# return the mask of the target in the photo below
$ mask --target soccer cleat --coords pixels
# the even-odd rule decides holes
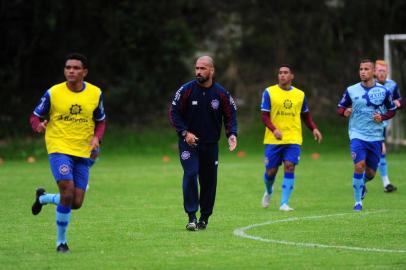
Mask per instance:
[[[265,192],[262,198],[262,207],[264,208],[268,208],[270,203],[270,199],[271,195],[269,194],[265,191]]]
[[[358,203],[357,202],[353,208],[353,210],[358,212],[361,211],[362,211],[362,204]]]
[[[41,196],[45,194],[46,194],[45,189],[43,188],[37,188],[35,197],[36,195],[35,201],[32,206],[32,213],[33,215],[37,215],[41,212],[42,208],[43,205],[40,203],[39,198]]]
[[[200,230],[205,230],[208,224],[208,222],[204,220],[199,220],[199,222],[197,224],[197,229]]]
[[[389,192],[393,192],[397,190],[397,187],[391,184],[389,184],[384,187],[384,192],[391,193]]]
[[[56,250],[59,253],[64,253],[69,252],[69,248],[67,244],[68,243],[62,243],[60,244],[59,244]]]
[[[192,219],[194,220],[189,221],[186,226],[186,229],[190,231],[194,231],[198,230],[197,224],[197,220],[196,219]]]
[[[282,211],[288,212],[289,211],[293,211],[294,209],[290,207],[286,204],[284,204],[280,206],[279,210]]]
[[[366,197],[367,191],[366,185],[364,185],[362,189],[361,197],[361,201],[362,200]]]

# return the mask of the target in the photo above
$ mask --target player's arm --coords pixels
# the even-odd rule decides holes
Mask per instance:
[[[396,105],[397,109],[402,109],[404,105],[403,99],[402,98],[400,94],[399,87],[398,89],[397,83],[396,85],[393,92],[392,97],[393,95],[393,103]]]
[[[388,90],[384,101],[384,106],[386,107],[387,111],[383,114],[375,113],[373,116],[374,121],[379,123],[383,121],[388,120],[394,117],[395,116],[397,107],[394,102],[393,102],[391,93]]]
[[[314,135],[314,139],[318,141],[320,143],[322,139],[322,135],[320,131],[318,129],[315,123],[312,118],[312,117],[308,108],[307,102],[307,98],[305,96],[304,99],[302,106],[301,113],[301,118],[304,122],[305,124],[308,128],[313,134]]]
[[[187,100],[191,90],[186,90],[183,86],[179,89],[178,89],[174,96],[170,106],[168,114],[170,123],[174,127],[180,138],[184,138],[186,139],[189,135],[189,137],[194,134],[188,134],[191,132],[188,132],[188,127],[183,116],[185,112],[185,109],[187,105]]]
[[[340,115],[344,117],[348,117],[352,114],[352,110],[351,105],[352,107],[352,101],[349,95],[348,91],[347,89],[343,95],[343,96],[338,105],[336,112]]]
[[[233,99],[228,91],[225,91],[225,94],[221,93],[220,96],[220,102],[223,115],[223,120],[225,129],[226,137],[228,138],[229,150],[232,151],[236,148],[237,144],[237,121],[236,114],[237,108],[235,103]]]
[[[261,107],[261,119],[265,126],[266,127],[273,133],[276,139],[281,140],[282,138],[282,134],[276,127],[272,122],[270,116],[271,106],[270,97],[268,91],[265,89],[262,96]]]
[[[95,122],[94,134],[90,143],[91,149],[91,157],[92,159],[96,159],[99,153],[99,148],[102,140],[105,133],[106,127],[106,117],[104,109],[104,97],[102,93],[100,95],[99,102],[97,107],[94,111],[93,114],[93,118]]]
[[[48,123],[48,120],[44,120],[45,116],[49,113],[50,105],[50,98],[49,91],[47,91],[41,98],[39,103],[38,103],[30,117],[29,122],[34,132],[41,133],[45,131]]]

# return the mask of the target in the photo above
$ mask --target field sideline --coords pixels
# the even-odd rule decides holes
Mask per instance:
[[[368,185],[369,192],[364,202],[365,210],[361,213],[353,213],[352,172],[352,165],[348,152],[340,151],[338,153],[322,154],[318,160],[312,160],[308,152],[303,153],[296,175],[297,181],[290,205],[297,210],[285,214],[278,210],[280,194],[281,174],[277,177],[274,196],[269,209],[261,209],[260,202],[263,191],[262,176],[263,172],[261,152],[247,152],[245,157],[239,158],[230,154],[221,154],[217,200],[214,213],[205,232],[189,232],[185,230],[186,216],[183,211],[181,189],[181,168],[176,156],[170,153],[168,162],[163,162],[162,155],[126,156],[102,156],[91,172],[90,188],[82,210],[73,212],[68,238],[71,250],[70,254],[55,254],[55,206],[45,206],[39,216],[32,216],[30,210],[36,186],[45,186],[49,192],[55,192],[56,186],[53,182],[47,161],[41,160],[33,164],[17,161],[6,162],[0,168],[1,207],[0,212],[0,264],[2,269],[335,269],[406,269],[406,253],[373,251],[369,249],[406,250],[406,242],[404,162],[406,155],[398,153],[389,155],[389,171],[392,181],[400,188],[395,194],[385,194],[379,177]],[[260,223],[270,223],[266,225],[250,228],[246,233],[269,241],[261,241],[238,237],[232,233],[237,229]],[[319,247],[283,244],[276,241],[298,243],[319,243]],[[350,250],[323,246],[361,247],[366,250]]]

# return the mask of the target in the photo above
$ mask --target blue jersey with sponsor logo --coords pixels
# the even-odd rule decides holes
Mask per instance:
[[[196,135],[201,143],[213,143],[218,142],[221,132],[223,121],[227,137],[232,134],[237,135],[236,105],[228,91],[219,84],[215,82],[208,88],[201,87],[195,79],[181,86],[175,95],[172,101],[169,113],[171,123],[175,128],[179,135],[185,130],[191,132]]]
[[[375,122],[372,116],[376,113],[384,114],[383,107],[386,110],[395,110],[396,107],[392,101],[392,94],[384,86],[378,83],[369,88],[364,86],[360,83],[358,83],[347,88],[341,100],[338,105],[340,107],[347,108],[352,107],[352,113],[349,120],[349,135],[350,139],[360,139],[364,141],[380,141],[384,139],[383,134],[384,124]]]

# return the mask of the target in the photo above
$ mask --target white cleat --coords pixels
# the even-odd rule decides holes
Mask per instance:
[[[268,208],[270,204],[270,199],[271,195],[269,194],[265,191],[265,192],[262,199],[262,207],[264,208]]]
[[[282,211],[288,212],[289,211],[293,211],[294,209],[290,207],[286,204],[284,204],[280,206],[279,210]]]

